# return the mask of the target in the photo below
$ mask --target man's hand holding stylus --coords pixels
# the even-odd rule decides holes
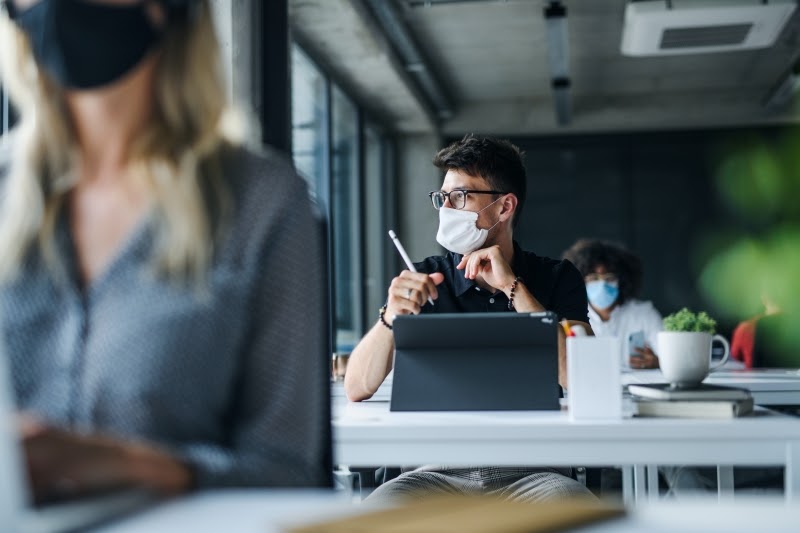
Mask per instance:
[[[412,272],[404,269],[398,276],[393,279],[388,291],[387,309],[385,316],[386,322],[391,325],[396,315],[416,314],[420,313],[422,306],[426,304],[429,297],[435,300],[439,297],[437,286],[443,282],[444,276],[440,273],[429,274]]]

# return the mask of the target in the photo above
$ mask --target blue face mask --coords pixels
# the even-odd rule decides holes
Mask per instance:
[[[587,282],[586,287],[588,299],[592,306],[598,309],[606,309],[612,306],[616,301],[619,295],[618,281],[608,282],[601,280]]]

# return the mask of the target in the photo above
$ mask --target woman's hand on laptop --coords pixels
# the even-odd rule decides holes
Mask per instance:
[[[39,423],[23,415],[20,424],[29,477],[36,501],[62,499],[100,491],[125,487],[141,487],[168,494],[180,493],[189,489],[192,482],[191,471],[187,466],[164,452],[148,444],[128,442],[97,435],[85,435],[63,430]]]
[[[438,272],[430,274],[412,272],[408,270],[403,270],[400,275],[394,278],[389,288],[385,320],[391,325],[396,315],[419,314],[422,307],[430,297],[435,301],[438,297],[437,285],[443,283],[444,275]]]

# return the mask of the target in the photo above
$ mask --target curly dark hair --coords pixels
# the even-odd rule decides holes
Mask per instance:
[[[485,179],[493,190],[506,191],[514,194],[518,201],[513,220],[514,228],[517,224],[525,201],[527,181],[526,173],[523,161],[524,153],[516,146],[508,141],[490,137],[479,137],[469,134],[462,139],[451,144],[438,152],[434,158],[433,164],[445,173],[449,170],[456,170]]]
[[[621,304],[638,295],[642,284],[643,272],[641,260],[621,244],[607,241],[588,239],[580,239],[563,253],[563,258],[568,260],[574,264],[584,277],[594,272],[597,267],[602,266],[609,272],[617,275],[619,282],[619,294],[618,303]]]

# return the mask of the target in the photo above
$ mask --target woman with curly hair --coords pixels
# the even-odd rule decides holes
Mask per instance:
[[[653,348],[656,344],[657,333],[662,329],[662,318],[651,302],[636,299],[641,288],[643,273],[640,259],[622,246],[608,241],[581,239],[563,253],[563,257],[573,263],[585,278],[589,305],[590,324],[596,336],[618,336],[623,339],[623,366],[637,369],[658,368],[658,358]],[[643,343],[637,342],[637,336]]]

